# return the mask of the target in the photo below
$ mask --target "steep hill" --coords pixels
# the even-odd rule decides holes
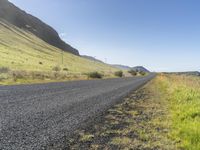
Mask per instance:
[[[102,72],[105,75],[112,76],[113,72],[117,70],[109,65],[103,63],[97,62],[95,63],[91,60],[86,59],[61,50],[45,42],[33,34],[25,31],[7,22],[0,20],[0,67],[6,67],[12,70],[36,71],[45,72],[52,72],[53,67],[58,66],[62,69],[66,68],[67,72],[65,71],[67,74],[71,74],[78,75],[94,71]],[[0,82],[1,80],[1,70],[0,72]]]
[[[31,15],[20,9],[11,3],[7,0],[0,0],[0,18],[5,20],[11,24],[16,26],[19,27],[19,28],[30,32],[39,38],[53,46],[54,46],[68,52],[72,53],[76,55],[79,55],[79,52],[75,49],[69,45],[62,41],[58,34],[54,29],[37,18]]]

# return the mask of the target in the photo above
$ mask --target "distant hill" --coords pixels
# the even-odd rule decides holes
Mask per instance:
[[[19,83],[25,83],[27,82],[32,83],[37,81],[35,80],[58,80],[63,79],[69,80],[72,78],[84,79],[87,73],[94,72],[99,72],[103,74],[107,77],[113,77],[115,72],[119,70],[107,64],[100,62],[95,62],[92,60],[82,57],[71,47],[64,43],[64,50],[63,52],[63,47],[59,47],[59,40],[62,44],[62,42],[56,32],[56,31],[36,18],[20,10],[6,0],[0,0],[0,84],[7,84],[12,83],[16,81]],[[57,39],[58,45],[52,44],[51,42]],[[43,34],[47,34],[43,38]]]
[[[124,70],[131,70],[132,68],[128,66],[123,65],[113,64],[112,66],[119,69]]]
[[[74,53],[72,54],[79,55],[79,51],[62,41],[58,34],[54,29],[37,18],[31,15],[20,9],[11,3],[7,0],[0,0],[0,19],[2,19],[19,28],[30,32],[51,45],[61,49],[67,52]]]
[[[89,60],[96,61],[97,62],[104,63],[104,62],[95,58],[91,56],[83,55],[80,56]]]
[[[68,75],[73,74],[78,75],[90,72],[98,71],[99,72],[104,72],[105,75],[112,75],[113,72],[117,71],[117,69],[107,64],[98,62],[94,63],[94,61],[78,56],[72,54],[61,50],[45,42],[33,34],[25,31],[11,24],[0,21],[0,67],[6,67],[11,70],[33,72],[31,71],[47,72],[51,73],[53,68],[58,65],[62,69],[67,68]],[[0,80],[1,78],[1,71],[0,73]]]
[[[145,68],[146,67],[140,66],[135,66],[137,67],[132,67],[132,70],[146,72],[151,72]]]
[[[126,70],[133,70],[137,71],[150,72],[150,71],[145,68],[146,67],[140,66],[132,67],[123,65],[119,65],[115,64],[111,66],[115,67],[119,69]]]

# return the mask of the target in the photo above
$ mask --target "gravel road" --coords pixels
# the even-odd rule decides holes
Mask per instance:
[[[130,92],[137,89],[153,78],[156,74],[150,74],[149,76],[143,77],[124,78],[118,79],[95,80],[83,81],[78,81],[57,83],[53,83],[29,85],[7,86],[0,86],[0,149],[5,150],[18,150],[47,149],[44,147],[69,135],[79,127],[84,125],[84,123],[95,118],[100,115],[109,108],[120,101],[125,96]]]

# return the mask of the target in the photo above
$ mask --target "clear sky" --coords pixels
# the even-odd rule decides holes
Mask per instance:
[[[80,54],[90,55],[102,60],[107,60],[108,63],[129,65],[131,66],[142,65],[153,71],[177,71],[200,70],[200,0],[9,0],[29,13],[39,18],[56,29],[65,41],[79,50]]]

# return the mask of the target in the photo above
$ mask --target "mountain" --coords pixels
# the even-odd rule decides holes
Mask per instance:
[[[122,70],[132,70],[146,72],[151,72],[145,68],[146,67],[140,66],[132,67],[123,65],[113,64],[115,65],[111,65],[114,67]]]
[[[31,72],[33,71],[46,72],[50,74],[55,66],[59,66],[62,70],[63,69],[67,68],[68,75],[80,75],[85,73],[97,71],[99,72],[103,72],[107,75],[118,70],[115,68],[113,68],[106,64],[98,62],[94,63],[94,61],[66,52],[45,42],[33,34],[17,27],[7,22],[2,21],[0,20],[0,68],[3,67],[9,68],[11,70]],[[1,78],[1,71],[0,73],[0,80]]]
[[[91,60],[97,62],[104,63],[104,62],[95,58],[91,56],[83,55],[80,56],[86,59]]]
[[[124,70],[131,70],[132,68],[128,66],[123,65],[113,64],[112,66],[119,69]]]
[[[20,9],[11,3],[7,0],[0,0],[0,19],[6,21],[11,24],[18,27],[19,28],[30,32],[36,36],[49,44],[67,52],[74,53],[72,54],[79,55],[79,51],[62,41],[58,34],[54,29],[37,18],[31,15]]]
[[[137,71],[148,72],[146,73],[151,72],[144,67],[142,66],[135,66],[137,67],[132,67],[132,71],[133,70]]]
[[[29,15],[15,7],[14,5],[9,2],[5,0],[0,0],[0,83],[5,82],[1,84],[8,84],[15,81],[16,77],[18,83],[34,82],[36,80],[40,80],[40,79],[49,81],[50,80],[64,79],[69,80],[72,78],[84,79],[87,73],[93,72],[97,71],[103,74],[107,77],[110,76],[114,76],[114,74],[118,69],[111,67],[107,64],[100,62],[95,62],[91,60],[83,58],[78,55],[78,51],[73,51],[74,49],[69,46],[66,49],[67,45],[65,43],[65,51],[59,47],[59,43],[56,47],[51,42],[47,42],[42,38],[46,38],[47,41],[49,36],[55,40],[60,41],[60,39],[55,30],[50,27],[39,20],[30,15]],[[55,68],[59,69],[58,73],[55,73]],[[47,36],[41,37],[43,32]],[[6,72],[1,70],[7,70]]]

